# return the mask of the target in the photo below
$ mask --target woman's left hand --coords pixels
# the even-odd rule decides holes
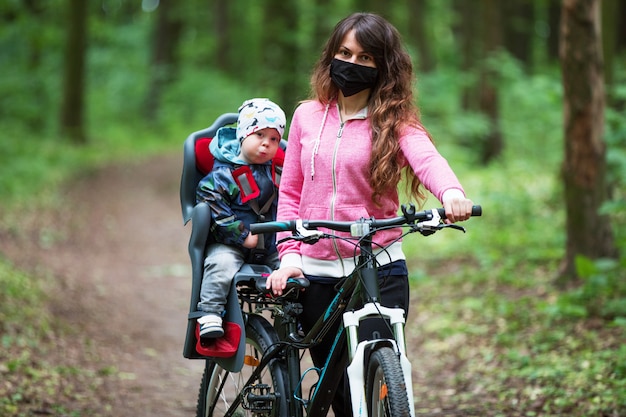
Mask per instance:
[[[471,217],[473,204],[472,200],[466,198],[460,191],[457,193],[453,193],[445,192],[443,200],[443,205],[446,215],[446,223],[448,224],[466,220]],[[457,190],[448,190],[452,192]]]

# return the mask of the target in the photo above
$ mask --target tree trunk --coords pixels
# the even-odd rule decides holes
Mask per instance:
[[[602,26],[602,33],[604,72],[605,82],[609,90],[613,81],[614,67],[613,69],[615,52],[617,47],[616,43],[618,39],[618,28],[620,24],[619,15],[620,0],[603,0],[601,12],[602,16],[601,24]]]
[[[606,147],[602,137],[604,121],[604,87],[599,0],[563,0],[561,23],[560,50],[564,95],[564,105],[565,157],[562,170],[564,184],[566,217],[566,253],[557,283],[565,285],[576,278],[575,259],[579,254],[592,259],[618,256],[608,218],[598,213],[608,194],[608,187],[605,181],[606,161],[605,157]]]
[[[148,120],[153,120],[157,118],[158,112],[160,107],[161,97],[165,88],[175,79],[178,69],[178,58],[177,51],[179,42],[183,27],[183,22],[181,14],[181,8],[182,4],[175,0],[160,0],[157,10],[157,20],[154,26],[151,65],[150,84],[145,104],[145,115]]]
[[[480,66],[479,83],[479,106],[480,110],[488,119],[490,123],[490,128],[481,151],[481,162],[484,166],[489,163],[501,155],[504,146],[500,127],[499,112],[499,99],[496,82],[497,75],[493,68],[493,65],[485,65],[486,60],[483,60],[483,65]],[[487,58],[492,57],[502,47],[502,27],[501,25],[502,17],[500,12],[502,5],[499,0],[481,0],[481,12],[484,25],[481,32],[482,36],[482,57]]]
[[[298,15],[298,7],[297,2],[278,0],[268,0],[264,18],[265,29],[263,33],[265,49],[263,56],[264,60],[261,69],[263,73],[263,84],[272,86],[277,90],[277,95],[274,99],[283,109],[287,114],[291,113],[295,108],[298,101],[304,99],[307,91],[298,84],[298,63],[291,53],[299,50],[297,31]]]
[[[30,81],[24,90],[24,94],[29,96],[31,101],[36,107],[36,112],[30,114],[24,115],[24,121],[36,131],[43,131],[47,121],[47,113],[51,106],[50,99],[47,94],[41,94],[45,89],[45,85],[44,78],[41,74],[41,66],[45,53],[43,38],[44,36],[38,28],[28,25],[31,29],[23,32],[27,42],[27,50],[28,56],[26,70]],[[45,18],[45,6],[42,1],[32,0],[26,0],[24,3],[25,8],[29,15],[29,19],[33,21],[40,21]]]
[[[550,29],[550,32],[548,40],[548,58],[549,62],[554,62],[559,59],[560,31],[559,29],[561,24],[561,7],[560,0],[548,0],[548,25]]]
[[[408,2],[408,13],[410,17],[409,32],[409,37],[417,46],[419,56],[418,67],[422,73],[432,72],[435,68],[435,61],[431,47],[431,42],[428,37],[426,29],[427,21],[427,2],[424,0],[413,0]]]
[[[626,51],[626,25],[622,23],[619,25],[618,30],[616,44],[616,54],[620,54]],[[626,22],[626,2],[620,1],[617,13],[618,15],[617,19],[621,22]]]
[[[87,29],[87,2],[80,0],[68,0],[66,3],[68,20],[64,67],[63,92],[60,119],[60,127],[62,134],[66,136],[74,143],[81,144],[86,143],[86,138],[84,122],[84,99],[85,67],[87,43],[86,39]]]
[[[504,24],[502,25],[503,31],[503,43],[509,53],[520,62],[525,70],[531,69],[533,65],[532,43],[535,20],[535,11],[533,3],[527,0],[508,0],[501,2],[500,6],[502,9]]]
[[[475,35],[479,32],[479,18],[475,17],[475,10],[474,3],[464,0],[455,0],[453,4],[457,16],[455,28],[455,32],[460,50],[460,68],[462,73],[472,75],[476,67],[477,58],[479,55],[479,47],[481,39]],[[461,104],[463,110],[468,111],[476,110],[478,107],[478,90],[477,83],[466,84],[462,91]]]
[[[234,65],[232,64],[233,60],[231,55],[232,51],[232,44],[230,34],[230,25],[229,0],[218,0],[213,2],[213,25],[216,42],[215,54],[212,61],[214,66],[220,70],[226,72],[232,70]]]

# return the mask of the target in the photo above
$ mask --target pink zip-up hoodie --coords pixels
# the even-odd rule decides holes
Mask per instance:
[[[373,202],[369,171],[371,147],[371,131],[366,109],[342,124],[336,101],[331,102],[328,107],[317,101],[309,101],[302,104],[296,109],[290,126],[286,156],[281,179],[277,220],[292,220],[296,219],[317,220],[325,219],[347,221],[372,217],[380,219],[398,216],[399,203],[397,189],[391,189],[382,196],[378,205]],[[324,239],[313,245],[304,244],[292,240],[281,243],[278,247],[282,266],[297,266],[307,274],[334,277],[340,277],[351,272],[354,267],[355,246],[338,239]],[[462,186],[447,162],[439,153],[423,130],[408,127],[400,139],[400,146],[405,162],[409,164],[426,188],[441,201],[444,192],[453,188],[464,194]],[[401,229],[393,229],[374,234],[374,248],[387,246],[401,235]],[[382,264],[405,258],[399,241],[378,256],[378,261]],[[277,240],[285,237],[287,233],[278,233]],[[349,235],[338,232],[329,232],[338,235]]]

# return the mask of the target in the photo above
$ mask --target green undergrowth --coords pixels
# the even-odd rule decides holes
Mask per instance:
[[[604,416],[623,415],[626,409],[626,348],[623,343],[626,336],[626,315],[607,320],[596,316],[573,317],[564,313],[560,305],[562,294],[552,286],[556,262],[540,265],[519,263],[514,279],[498,268],[481,269],[474,258],[457,259],[441,266],[441,261],[426,260],[413,276],[412,292],[418,302],[411,307],[418,323],[408,331],[421,342],[420,355],[438,366],[425,368],[431,373],[425,380],[439,380],[443,387],[439,394],[429,386],[417,386],[416,392],[425,396],[437,396],[436,400],[445,404],[464,404],[477,415],[502,416]],[[441,381],[442,374],[449,376]],[[419,367],[420,359],[413,365]]]
[[[47,308],[47,288],[42,284],[42,280],[13,268],[9,262],[0,258],[0,346],[0,417],[29,417],[37,415],[47,415],[77,417],[89,415],[109,416],[111,397],[117,393],[111,388],[118,383],[122,376],[116,367],[102,358],[93,342],[83,336],[75,329],[70,328]]]

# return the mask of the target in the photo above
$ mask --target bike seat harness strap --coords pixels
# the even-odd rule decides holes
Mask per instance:
[[[274,189],[271,196],[264,205],[263,207],[259,208],[258,198],[255,198],[249,201],[250,206],[257,215],[258,221],[261,222],[265,221],[265,217],[264,214],[268,212],[276,196],[276,190]],[[264,249],[265,247],[264,241],[264,237],[263,233],[258,235],[258,240],[256,248],[259,249]]]

